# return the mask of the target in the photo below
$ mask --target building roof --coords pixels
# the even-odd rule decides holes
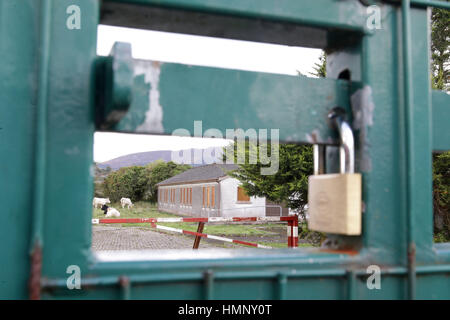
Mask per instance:
[[[158,186],[169,185],[189,183],[203,181],[215,181],[222,177],[227,176],[229,171],[235,170],[239,168],[237,164],[218,164],[214,163],[214,164],[205,165],[192,168],[172,177],[161,182],[156,185]]]

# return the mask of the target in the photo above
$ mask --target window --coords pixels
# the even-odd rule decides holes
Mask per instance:
[[[207,187],[202,187],[203,195],[203,207],[205,208],[209,208],[214,207],[214,187],[209,186]],[[192,194],[191,195],[192,197]]]
[[[207,187],[202,187],[203,198],[202,205],[205,208],[213,208],[215,205],[215,189],[213,186],[209,186]],[[192,187],[190,190],[190,201],[192,204]]]
[[[188,204],[188,188],[183,188],[183,204]]]
[[[238,190],[237,199],[238,202],[250,202],[250,198],[247,194],[245,190],[241,187],[238,187],[237,190]]]
[[[202,187],[202,207],[205,207],[205,187]]]

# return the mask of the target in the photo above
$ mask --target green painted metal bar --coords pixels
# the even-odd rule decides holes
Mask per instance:
[[[446,274],[450,273],[450,266],[448,263],[447,265],[443,264],[444,265],[435,265],[417,266],[416,269],[416,273],[419,274],[430,274],[439,273]]]
[[[44,228],[43,224],[46,189],[47,141],[47,127],[49,67],[51,40],[51,12],[52,8],[50,0],[45,0],[41,2],[41,16],[42,16],[40,29],[41,47],[39,58],[38,98],[36,116],[35,153],[34,181],[32,227],[31,235],[30,254],[29,298],[35,300],[40,299],[40,279],[42,271],[42,265],[43,255],[42,251],[44,239],[43,238],[43,232]]]
[[[96,92],[97,90],[95,117],[97,127],[108,126],[112,124],[116,124],[127,112],[131,102],[133,81],[133,70],[131,52],[131,46],[129,43],[115,42],[108,57],[99,57],[96,62],[95,66],[97,81]]]
[[[119,3],[136,4],[148,6],[154,6],[200,12],[205,12],[212,13],[257,19],[263,19],[269,21],[281,21],[313,26],[324,28],[338,28],[350,31],[366,32],[365,7],[358,1],[337,2],[332,0],[317,0],[318,4],[314,6],[309,5],[304,2],[292,0],[283,0],[282,3],[268,0],[255,0],[241,1],[237,0],[227,1],[214,0],[208,1],[194,0],[108,0],[104,2]]]
[[[320,143],[337,144],[335,131],[330,128],[326,121],[329,110],[338,105],[344,108],[350,113],[349,93],[359,87],[358,83],[341,80],[308,78],[303,76],[292,76],[204,67],[193,67],[179,64],[161,63],[140,60],[135,62],[135,86],[133,92],[133,100],[128,113],[113,129],[114,131],[181,135],[187,130],[191,136],[202,134],[208,129],[219,129],[224,138],[229,132],[233,137],[234,129],[278,129],[280,141],[315,142]],[[200,131],[194,128],[194,121],[202,121]],[[270,130],[267,133],[269,140],[271,134]],[[214,118],[210,115],[214,109]]]
[[[258,253],[255,248],[255,251],[248,250],[244,251],[238,250],[234,250],[232,254],[227,253],[225,260],[220,254],[212,256],[207,259],[202,258],[194,259],[170,253],[168,260],[166,255],[162,255],[152,254],[152,260],[122,261],[121,256],[117,257],[109,258],[108,261],[96,261],[90,270],[94,274],[99,274],[108,275],[110,271],[114,273],[120,270],[126,271],[143,270],[151,270],[156,273],[160,272],[181,273],[190,270],[207,270],[212,263],[226,269],[234,270],[233,275],[240,275],[240,271],[249,268],[260,267],[262,271],[253,271],[250,276],[255,278],[269,276],[276,277],[276,268],[283,269],[288,268],[293,265],[304,265],[310,263],[311,257],[314,257],[314,262],[319,266],[326,266],[331,268],[331,266],[362,263],[363,259],[363,255],[350,256],[346,254],[332,253],[325,253],[318,250],[306,250],[274,249],[262,254]],[[321,269],[310,272],[315,272],[319,275],[330,271]],[[293,273],[301,275],[303,271],[294,269]],[[263,268],[270,265],[270,271]],[[330,272],[335,272],[334,267]],[[214,276],[218,277],[217,271]]]
[[[446,0],[410,0],[410,4],[412,8],[426,8],[431,7],[445,9],[450,9],[450,3]],[[400,5],[402,0],[381,0],[384,2],[391,5]]]
[[[52,2],[48,0],[41,1],[41,13],[42,15],[40,33],[41,40],[40,47],[41,47],[39,59],[39,78],[38,101],[36,117],[35,155],[35,173],[33,207],[33,220],[31,251],[37,246],[43,247],[43,217],[46,188],[46,183],[47,143],[47,117],[49,70],[49,62],[51,54],[51,18]]]
[[[450,118],[450,95],[442,91],[432,91],[432,132],[433,150],[438,150],[442,151],[446,150],[450,150],[450,132],[448,123]]]
[[[276,271],[270,272],[265,271],[233,272],[214,272],[214,280],[241,280],[245,279],[249,280],[254,279],[274,279],[278,280],[280,276],[288,278],[296,278],[337,277],[345,277],[347,273],[346,273],[345,269],[325,269],[321,270],[306,270],[286,272],[281,273]],[[201,281],[205,279],[204,273],[179,273],[177,274],[160,274],[132,275],[128,276],[130,282],[143,284],[146,283],[160,283],[171,282],[194,281]],[[81,286],[108,286],[120,284],[121,276],[112,276],[108,277],[89,277],[85,279],[82,279]],[[66,279],[43,279],[41,284],[43,288],[49,288],[66,287]]]
[[[406,144],[407,160],[407,211],[407,229],[408,251],[407,255],[408,259],[408,275],[409,285],[408,289],[409,299],[415,299],[415,262],[416,248],[414,236],[414,218],[416,214],[413,198],[415,191],[416,182],[415,179],[416,175],[415,171],[414,146],[414,103],[412,91],[413,90],[412,79],[411,35],[410,4],[410,0],[402,0],[402,32],[403,66],[404,94],[404,100],[406,119],[406,134],[407,140]]]
[[[214,278],[216,281],[221,280],[236,280],[245,279],[249,280],[262,279],[275,279],[277,283],[286,289],[282,283],[280,283],[280,279],[314,278],[341,277],[348,277],[352,273],[355,278],[367,276],[367,271],[364,269],[352,269],[351,272],[343,269],[325,269],[319,270],[295,270],[283,272],[276,271],[270,272],[251,272],[214,272]],[[205,279],[205,273],[179,273],[175,274],[152,274],[132,275],[128,277],[128,281],[141,284],[148,283],[183,282],[184,281],[201,281]],[[89,287],[117,285],[121,283],[122,276],[104,276],[100,277],[89,277],[82,279],[81,285]],[[450,272],[450,264],[440,265],[416,266],[417,274],[445,274]],[[408,269],[403,267],[389,267],[380,270],[382,276],[400,276],[408,275]],[[67,279],[43,279],[41,283],[43,288],[51,288],[66,287]]]
[[[262,272],[248,273],[250,272],[241,272],[239,271],[231,273],[226,273],[216,272],[216,279],[238,279],[247,278],[251,279],[266,278],[277,278],[281,275],[291,278],[295,278],[312,277],[310,278],[319,277],[334,277],[345,276],[346,272],[344,269],[333,268],[325,269],[326,268],[318,270],[296,270],[281,272],[276,271]]]
[[[355,272],[353,270],[349,270],[347,273],[347,290],[348,300],[355,300],[356,296],[356,281],[357,281]]]
[[[280,272],[275,270],[271,271],[230,271],[214,271],[214,280],[228,280],[251,279],[276,279],[280,276],[292,278],[339,277],[343,277],[347,274],[345,269],[331,268],[321,268],[323,269],[299,270],[295,270]],[[150,283],[169,282],[192,281],[205,281],[205,272],[175,272],[164,274],[132,274],[127,276],[128,280],[133,283]],[[107,286],[119,284],[122,276],[108,276],[94,277],[88,276],[82,279],[82,286]],[[41,283],[43,288],[66,287],[66,279],[60,279],[44,278]],[[390,269],[383,269],[382,272],[389,272]]]
[[[206,300],[210,300],[214,299],[214,281],[215,275],[213,271],[211,270],[206,270],[204,274],[204,280],[205,294],[205,298]]]
[[[287,275],[284,273],[279,273],[277,280],[278,288],[278,300],[285,300],[287,297],[287,292],[286,294],[287,288]]]
[[[401,247],[404,240],[402,235],[406,232],[404,222],[398,218],[404,214],[403,175],[403,157],[405,153],[402,149],[402,142],[403,115],[398,107],[399,103],[398,73],[394,72],[399,64],[398,39],[395,33],[389,32],[398,28],[400,22],[398,13],[396,9],[388,5],[381,7],[383,19],[383,29],[379,30],[369,37],[364,37],[360,48],[362,81],[366,89],[367,102],[362,110],[372,117],[372,122],[364,122],[362,127],[365,131],[364,141],[371,146],[378,145],[376,149],[368,147],[362,153],[368,160],[363,171],[363,200],[365,204],[365,211],[363,215],[363,232],[362,243],[363,247],[377,257],[377,261],[382,264],[398,265],[400,258],[404,253]],[[379,193],[381,185],[390,192]],[[378,221],[383,221],[381,229]],[[356,163],[361,160],[357,156]]]
[[[423,7],[432,7],[450,10],[450,3],[447,1],[443,1],[423,0],[411,0],[411,4],[412,6]]]
[[[39,75],[39,57],[38,47],[42,39],[39,34],[42,24],[39,18],[42,11],[42,3],[37,1],[29,2],[19,7],[16,1],[0,1],[0,55],[3,61],[0,67],[0,139],[1,168],[0,192],[5,200],[0,217],[0,227],[2,239],[0,262],[2,266],[0,273],[0,297],[5,299],[14,297],[29,298],[30,263],[30,254],[33,249],[33,227],[34,203],[35,195],[33,189],[35,179],[34,175],[36,167],[35,150],[35,140],[37,125],[37,91]]]
[[[98,16],[98,1],[83,0],[77,1],[81,14],[81,22],[80,29],[71,29],[67,27],[67,19],[71,16],[66,11],[74,3],[69,0],[52,1],[50,26],[51,34],[48,87],[47,114],[47,136],[45,184],[46,184],[43,223],[45,245],[52,244],[49,248],[43,251],[42,277],[65,277],[67,266],[78,265],[84,274],[89,263],[91,242],[91,226],[88,216],[92,209],[92,200],[93,186],[91,173],[93,155],[94,113],[95,82],[94,63],[95,65]],[[26,7],[19,6],[18,10],[25,10]]]

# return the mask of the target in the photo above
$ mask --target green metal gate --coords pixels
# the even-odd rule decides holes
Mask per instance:
[[[280,1],[258,0],[57,0],[2,0],[0,4],[0,154],[2,209],[0,216],[1,251],[0,298],[89,299],[93,298],[202,299],[358,299],[450,298],[450,243],[433,244],[432,171],[432,150],[448,150],[450,145],[450,96],[430,89],[429,46],[429,4],[449,9],[449,3],[422,0],[400,1],[286,0]],[[280,140],[305,143],[336,144],[336,134],[326,125],[326,114],[338,104],[354,116],[353,127],[356,138],[356,169],[363,174],[363,234],[357,237],[333,236],[337,243],[337,249],[249,251],[235,250],[232,254],[190,258],[181,255],[175,260],[164,256],[132,261],[97,261],[91,251],[91,218],[93,135],[95,130],[170,134],[175,128],[190,128],[195,120],[202,120],[204,128],[280,128]],[[97,27],[99,23],[245,40],[322,48],[328,52],[327,79],[317,79],[173,64],[147,64],[148,70],[159,73],[158,89],[164,116],[157,125],[147,125],[146,112],[151,106],[145,98],[152,86],[143,76],[133,77],[133,64],[127,44],[118,44],[109,58],[96,57]],[[82,290],[70,290],[66,287],[67,269],[71,265],[81,266]],[[369,290],[366,285],[368,265],[378,265],[381,269],[381,290]],[[381,9],[382,29],[371,30],[367,24],[367,7],[373,3]],[[81,9],[80,29],[67,27],[73,3]]]

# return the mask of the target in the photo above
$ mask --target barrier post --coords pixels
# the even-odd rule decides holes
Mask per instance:
[[[293,242],[292,245],[294,247],[298,247],[298,216],[295,216],[295,219],[293,220],[292,235],[293,233],[292,242]]]
[[[296,215],[294,219],[294,216],[292,219],[288,220],[287,232],[288,240],[288,246],[289,248],[298,246],[298,218]]]
[[[287,243],[288,248],[291,248],[293,246],[292,243],[292,233],[293,229],[292,231],[293,224],[292,220],[288,220],[287,232],[287,236],[288,244]]]
[[[193,246],[193,249],[198,249],[199,247],[200,242],[201,238],[200,236],[196,235]],[[206,223],[202,222],[199,222],[197,230],[197,233],[203,233],[204,225]]]

